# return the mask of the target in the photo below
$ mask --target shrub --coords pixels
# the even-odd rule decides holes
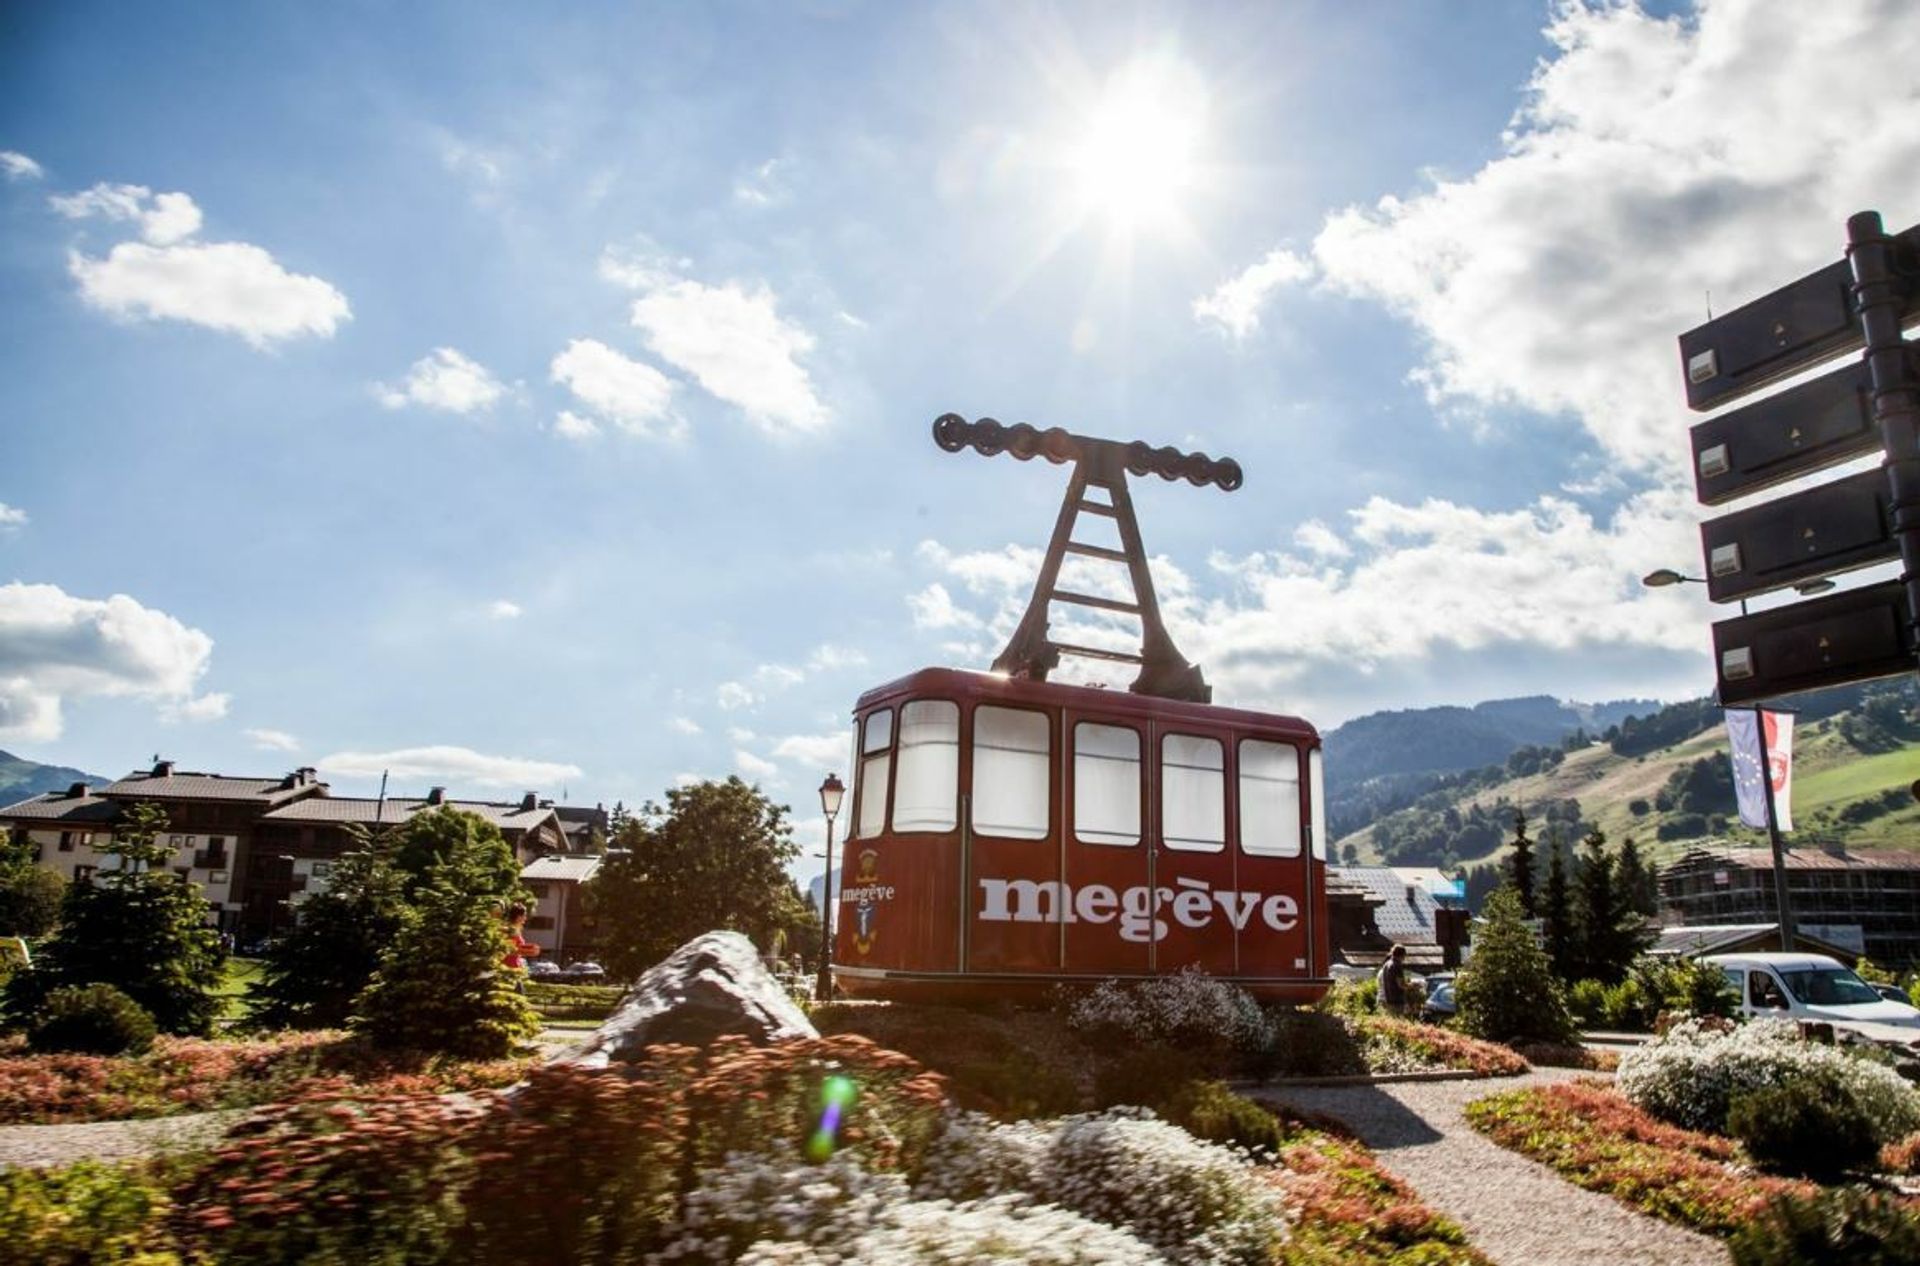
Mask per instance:
[[[1227,1071],[1218,1058],[1209,1059],[1192,1052],[1156,1045],[1128,1051],[1098,1065],[1095,1072],[1094,1105],[1100,1108],[1127,1106],[1158,1108],[1190,1081],[1221,1075]]]
[[[1915,1132],[1885,1146],[1880,1154],[1880,1166],[1886,1172],[1907,1175],[1920,1173],[1920,1132]]]
[[[1233,1092],[1221,1081],[1189,1081],[1168,1099],[1164,1108],[1165,1117],[1195,1137],[1204,1141],[1229,1145],[1252,1154],[1273,1156],[1287,1140],[1290,1132],[1275,1114],[1256,1102]]]
[[[1243,990],[1189,966],[1178,973],[1128,985],[1109,980],[1074,998],[1067,1010],[1068,1022],[1075,1029],[1094,1036],[1132,1042],[1150,1041],[1202,1050],[1226,1049],[1255,1055],[1272,1045],[1272,1025],[1256,1000]]]
[[[1297,1077],[1337,1076],[1365,1074],[1369,1071],[1364,1047],[1355,1038],[1341,1016],[1313,1010],[1278,1010],[1273,1017],[1273,1047],[1263,1069],[1270,1075]]]
[[[1505,1045],[1485,1041],[1436,1026],[1388,1016],[1373,1016],[1352,1023],[1355,1034],[1365,1040],[1369,1068],[1373,1071],[1414,1071],[1443,1068],[1472,1072],[1480,1076],[1508,1076],[1527,1072],[1527,1060]]]
[[[1005,1193],[1037,1190],[1053,1139],[1053,1123],[1026,1122],[999,1123],[978,1113],[954,1113],[928,1151],[916,1191],[921,1197],[956,1200],[976,1200]]]
[[[1491,893],[1484,907],[1484,926],[1478,935],[1472,959],[1456,980],[1455,995],[1459,1029],[1472,1036],[1503,1043],[1517,1040],[1566,1041],[1573,1037],[1573,1028],[1558,982],[1554,979],[1548,957],[1525,922],[1518,895],[1507,888]]]
[[[987,1112],[1001,1119],[1057,1115],[1082,1110],[1088,1105],[1082,1080],[1091,1082],[1104,1061],[1051,1012],[1004,1007],[976,1008],[841,1003],[818,1006],[811,1017],[822,1033],[858,1033],[891,1050],[902,1052],[949,1078],[949,1092],[960,1107]]]
[[[1638,994],[1628,1011],[1637,1021],[1635,1028],[1650,1030],[1662,1013],[1681,1013],[1692,1016],[1734,1017],[1740,1007],[1738,993],[1724,971],[1710,963],[1686,958],[1660,958],[1644,954],[1634,962],[1624,984],[1634,984]]]
[[[1829,1070],[1821,1070],[1788,1083],[1738,1094],[1731,1101],[1727,1121],[1728,1133],[1742,1142],[1753,1159],[1772,1170],[1830,1180],[1850,1170],[1866,1167],[1876,1159],[1879,1144],[1874,1123],[1866,1117],[1859,1103]]]
[[[1605,988],[1602,1006],[1602,1021],[1609,1029],[1642,1032],[1649,1030],[1658,1011],[1657,999],[1651,1001],[1638,980],[1630,976],[1616,984]]]
[[[1734,1266],[1904,1266],[1920,1260],[1920,1213],[1894,1196],[1873,1194],[1857,1188],[1844,1188],[1807,1197],[1783,1197],[1771,1205],[1762,1217],[1737,1230],[1728,1244]]]
[[[326,1029],[346,1027],[355,1001],[378,968],[380,954],[397,935],[403,923],[403,874],[361,840],[359,847],[336,860],[327,888],[304,899],[295,926],[270,944],[261,976],[248,987],[248,1025],[261,1029]]]
[[[95,1266],[106,1263],[136,1263],[140,1266],[168,1266],[180,1260],[165,1249],[166,1193],[140,1168],[84,1161],[46,1170],[22,1166],[0,1168],[0,1266]]]
[[[1050,1205],[1037,1205],[1010,1195],[970,1204],[951,1205],[944,1202],[910,1202],[890,1207],[879,1221],[833,1261],[849,1266],[892,1266],[925,1262],[926,1266],[995,1266],[1017,1261],[1035,1266],[1129,1266],[1157,1259],[1151,1247],[1133,1235]],[[741,1261],[779,1262],[803,1260],[795,1257],[754,1257],[750,1255]]]
[[[56,988],[47,997],[29,1028],[29,1047],[39,1053],[73,1053],[109,1056],[144,1053],[152,1046],[156,1033],[155,1019],[123,992],[109,984]]]
[[[1574,983],[1568,993],[1568,1005],[1571,1018],[1578,1027],[1584,1029],[1597,1029],[1606,1023],[1606,1000],[1607,988],[1603,982],[1592,979],[1584,979]]]
[[[1664,1119],[1692,1129],[1725,1133],[1732,1099],[1739,1094],[1785,1085],[1817,1076],[1828,1076],[1834,1094],[1845,1094],[1874,1125],[1876,1144],[1891,1142],[1920,1126],[1920,1095],[1890,1069],[1837,1048],[1801,1041],[1794,1026],[1781,1021],[1757,1020],[1730,1030],[1719,1029],[1710,1021],[1690,1021],[1676,1025],[1669,1032],[1622,1057],[1616,1085],[1635,1104]]]
[[[1317,1009],[1337,1015],[1356,1017],[1377,1013],[1378,981],[1374,976],[1358,980],[1344,980],[1336,982],[1316,1005]]]

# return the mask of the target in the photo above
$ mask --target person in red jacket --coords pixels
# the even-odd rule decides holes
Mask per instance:
[[[516,903],[506,908],[505,915],[511,947],[502,961],[506,967],[522,970],[526,968],[526,958],[537,956],[541,951],[539,946],[523,937],[523,928],[528,912],[524,905]]]

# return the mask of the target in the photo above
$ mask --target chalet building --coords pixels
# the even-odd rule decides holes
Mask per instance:
[[[335,798],[313,769],[304,767],[279,778],[248,778],[177,770],[171,761],[158,761],[150,770],[135,772],[95,792],[83,784],[0,808],[0,827],[31,843],[40,862],[72,881],[82,881],[113,860],[103,852],[118,818],[132,804],[151,801],[164,809],[169,825],[161,838],[173,847],[172,870],[201,888],[214,910],[221,930],[233,932],[242,943],[272,935],[289,925],[299,900],[324,887],[332,862],[351,847],[355,824],[372,831],[444,805],[478,815],[500,829],[522,866],[544,855],[568,852],[570,837],[558,806],[531,793],[513,802],[453,799],[438,787],[422,798]],[[586,828],[575,838],[588,839],[598,811],[566,807]]]
[[[1790,848],[1785,855],[1788,898],[1796,930],[1829,945],[1852,947],[1884,965],[1906,965],[1920,962],[1920,854],[1896,850],[1850,849],[1831,844],[1813,848]],[[1660,870],[1659,883],[1662,922],[1690,927],[1757,924],[1777,919],[1772,853],[1769,848],[1717,847],[1690,850]]]
[[[543,957],[559,964],[598,957],[600,941],[596,922],[586,910],[581,887],[596,874],[604,859],[601,855],[554,854],[537,858],[523,867],[520,880],[536,899],[525,925],[524,936],[541,947]]]
[[[1459,966],[1468,937],[1468,920],[1463,891],[1436,868],[1369,866],[1327,866],[1327,893],[1331,938],[1336,956],[1352,968],[1378,969],[1395,943],[1406,947],[1408,968],[1425,973]]]

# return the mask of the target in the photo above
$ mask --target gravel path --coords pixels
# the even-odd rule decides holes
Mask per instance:
[[[105,1161],[132,1159],[162,1152],[188,1149],[214,1143],[232,1120],[243,1114],[245,1110],[228,1110],[155,1119],[55,1125],[0,1126],[0,1167],[48,1167],[88,1158]]]
[[[1338,1087],[1264,1087],[1246,1093],[1342,1120],[1375,1152],[1380,1163],[1407,1183],[1430,1205],[1461,1223],[1474,1246],[1503,1266],[1724,1266],[1729,1257],[1721,1242],[1635,1212],[1609,1197],[1575,1187],[1545,1167],[1490,1142],[1467,1125],[1462,1111],[1467,1102],[1498,1092],[1583,1075],[1564,1070],[1540,1070],[1519,1078]]]

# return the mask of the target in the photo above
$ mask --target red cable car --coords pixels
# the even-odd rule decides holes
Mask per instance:
[[[847,835],[838,853],[841,879],[832,969],[837,986],[852,996],[953,1000],[1014,997],[1066,982],[1142,979],[1195,967],[1273,1001],[1311,1002],[1330,986],[1321,754],[1317,731],[1301,719],[1215,706],[1199,669],[1180,657],[1161,621],[1125,482],[1129,472],[1237,489],[1239,465],[1193,454],[945,415],[933,427],[940,447],[1075,462],[1074,474],[1026,616],[990,674],[928,668],[869,691],[855,705],[855,765]],[[1137,617],[1143,632],[1139,654],[1049,639],[1050,608],[1057,601]],[[1127,566],[1133,601],[1062,590],[1058,572],[1066,554]],[[1139,675],[1126,692],[1046,681],[1063,654],[1139,664]],[[1073,527],[1085,513],[1113,520],[1121,549],[1075,541]]]

